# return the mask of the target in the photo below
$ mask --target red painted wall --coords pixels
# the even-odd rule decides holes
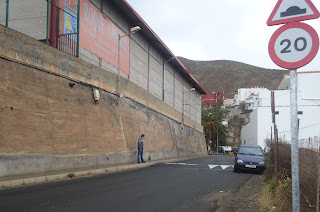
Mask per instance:
[[[202,106],[206,108],[211,107],[218,104],[220,102],[218,101],[223,101],[224,99],[224,91],[219,91],[221,92],[215,92],[203,95],[202,98]]]

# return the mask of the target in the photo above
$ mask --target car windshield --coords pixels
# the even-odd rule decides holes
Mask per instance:
[[[238,154],[251,155],[263,156],[263,152],[261,148],[259,147],[252,147],[246,146],[248,147],[240,147],[238,153]]]

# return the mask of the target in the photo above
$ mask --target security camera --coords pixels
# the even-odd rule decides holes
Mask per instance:
[[[93,95],[95,103],[98,103],[100,98],[100,94],[98,89],[94,88],[93,91]]]

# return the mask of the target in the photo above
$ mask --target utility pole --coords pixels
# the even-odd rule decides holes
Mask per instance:
[[[218,154],[218,125],[216,125],[217,131],[217,156]]]

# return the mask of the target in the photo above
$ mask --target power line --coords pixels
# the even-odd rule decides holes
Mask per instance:
[[[320,105],[298,105],[298,107],[320,107]],[[276,105],[278,106],[274,106],[277,107],[290,107],[290,105]],[[268,107],[268,108],[272,106],[259,106],[257,107],[263,108],[264,107]]]
[[[320,122],[318,123],[304,127],[299,128],[299,130],[305,129],[311,127],[315,126],[320,124]],[[286,131],[277,132],[280,133],[291,132],[291,130],[288,130]],[[268,133],[269,136],[271,133]]]

